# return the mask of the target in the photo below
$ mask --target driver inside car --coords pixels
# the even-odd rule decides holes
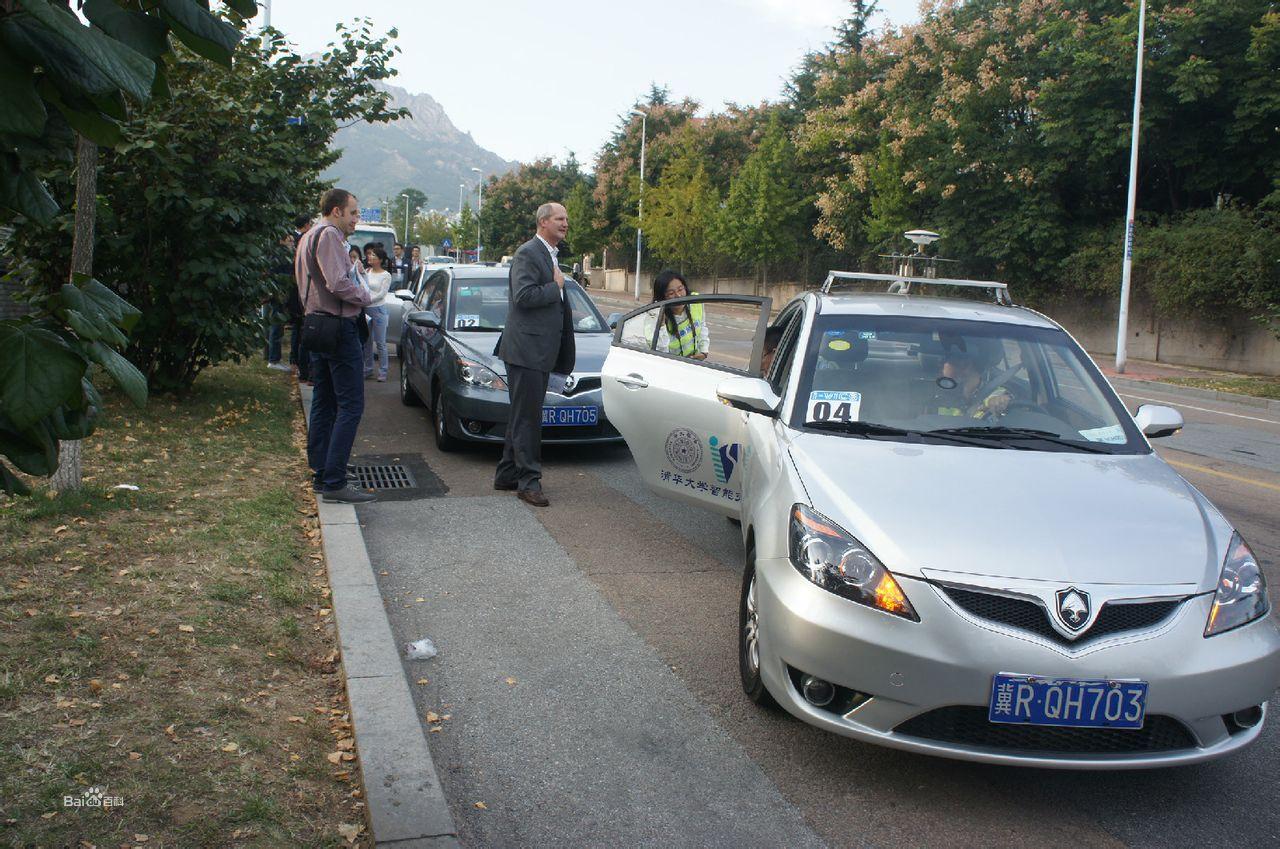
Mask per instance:
[[[952,350],[944,358],[941,375],[936,382],[940,390],[935,396],[929,412],[949,416],[961,416],[980,419],[1003,415],[1007,410],[1012,399],[1010,393],[1002,387],[997,387],[981,398],[977,397],[984,382],[983,374],[973,355],[964,351]]]

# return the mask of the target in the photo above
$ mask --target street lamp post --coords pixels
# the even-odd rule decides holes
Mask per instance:
[[[482,248],[481,237],[481,219],[483,204],[483,173],[481,169],[473,166],[470,170],[477,173],[478,187],[477,222],[477,238],[476,261],[480,262]]]
[[[1139,132],[1143,70],[1145,26],[1145,0],[1141,0],[1139,17],[1133,113],[1131,136],[1130,167],[1122,273],[1122,287],[1118,323],[1115,368],[1118,373],[1124,373],[1127,361],[1127,331],[1135,221]]]
[[[642,116],[642,138],[639,171],[640,181],[640,194],[639,198],[636,240],[636,255],[634,293],[635,299],[640,300],[640,274],[642,254],[642,227],[643,205],[644,171],[647,122],[647,113],[638,109],[633,109],[630,114]]]
[[[409,243],[409,196],[403,193],[399,196],[405,200],[405,225],[403,239],[404,243]]]
[[[465,183],[459,183],[459,197],[458,216],[459,224],[461,221],[461,212],[463,205],[463,194],[465,187]],[[462,264],[461,249],[460,244],[456,244],[454,247],[456,260],[458,264]]]

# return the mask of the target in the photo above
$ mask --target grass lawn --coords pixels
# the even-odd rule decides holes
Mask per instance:
[[[157,396],[143,412],[112,396],[98,432],[84,444],[85,488],[77,494],[0,500],[0,845],[109,847],[342,846],[365,841],[358,770],[338,659],[314,504],[304,459],[301,415],[291,377],[254,362],[208,369],[185,400]],[[67,799],[97,801],[91,786],[111,805],[67,806]]]
[[[1167,382],[1181,385],[1280,400],[1280,378],[1261,376],[1240,376],[1227,378],[1175,378],[1163,379]]]

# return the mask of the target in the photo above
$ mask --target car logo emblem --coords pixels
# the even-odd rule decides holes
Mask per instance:
[[[576,376],[571,374],[572,375],[567,376],[564,383],[564,389],[566,393],[571,391],[576,387],[578,380]]]
[[[1090,598],[1087,592],[1080,591],[1073,587],[1056,592],[1056,607],[1059,619],[1069,629],[1073,631],[1081,631],[1090,618]]]

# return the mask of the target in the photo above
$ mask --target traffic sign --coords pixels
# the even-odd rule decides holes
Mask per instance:
[[[442,240],[442,247],[447,249],[453,247],[452,242],[450,238],[446,238]]]
[[[360,211],[360,216],[362,220],[371,221],[382,221],[383,217],[381,208],[362,208]]]

